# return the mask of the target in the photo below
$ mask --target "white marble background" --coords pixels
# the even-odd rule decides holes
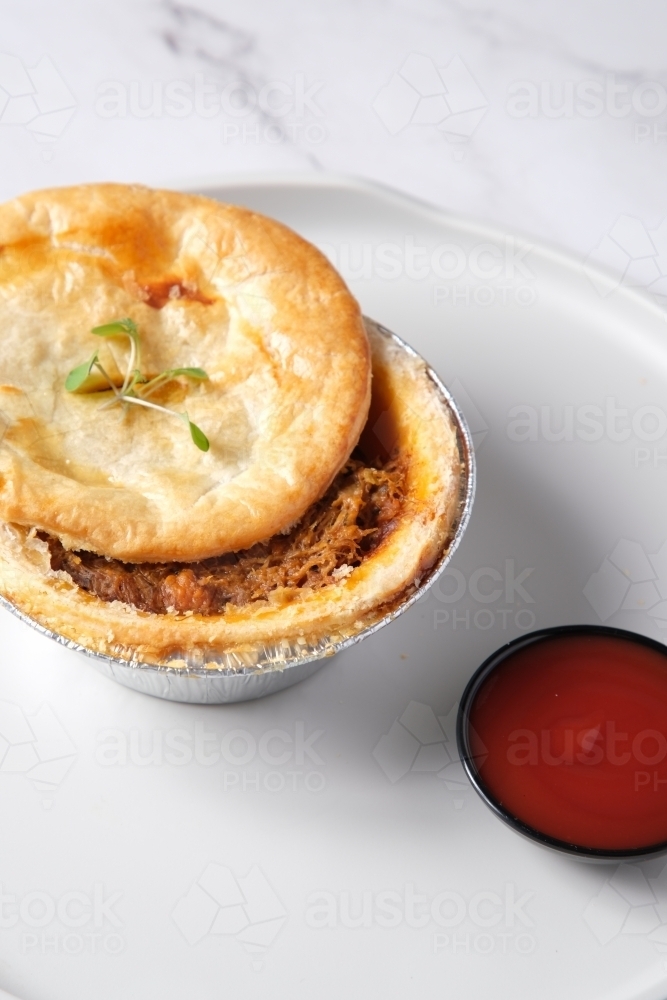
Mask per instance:
[[[592,252],[624,272],[625,280],[667,294],[667,4],[660,0],[247,0],[6,0],[0,11],[0,200],[40,187],[108,179],[190,187],[224,177],[325,172],[366,177],[477,220],[566,247],[582,260]],[[18,954],[18,937],[0,941],[0,984],[21,997],[197,996],[188,978],[205,984],[200,995],[268,996],[275,969],[294,995],[318,997],[317,988],[373,997],[363,970],[382,964],[387,982],[397,955],[417,978],[396,979],[393,995],[416,996],[431,975],[442,996],[452,996],[451,971],[404,925],[405,936],[362,936],[305,937],[299,915],[322,870],[326,886],[396,886],[403,878],[430,886],[461,886],[474,862],[473,892],[511,881],[532,896],[540,943],[533,966],[498,955],[498,965],[455,966],[469,996],[482,996],[498,970],[497,995],[554,996],[562,975],[597,997],[618,977],[618,997],[636,968],[665,981],[665,956],[632,930],[602,951],[582,922],[586,908],[611,895],[611,921],[630,908],[602,873],[577,874],[509,843],[497,869],[485,826],[450,826],[455,846],[470,829],[470,855],[447,857],[440,825],[469,814],[425,784],[395,789],[370,753],[411,707],[437,709],[452,683],[440,668],[442,631],[422,634],[423,662],[407,662],[391,629],[379,634],[365,687],[347,683],[354,660],[323,671],[318,697],[310,701],[306,684],[282,702],[232,708],[230,718],[113,689],[59,646],[43,656],[37,635],[9,646],[2,692],[29,719],[47,696],[80,748],[78,771],[48,815],[28,783],[2,787],[5,822],[0,842],[5,893],[43,889],[51,897],[102,879],[108,893],[122,892],[129,947],[123,959]],[[321,806],[301,798],[220,795],[223,767],[101,769],[94,752],[110,722],[142,735],[241,726],[252,736],[300,719],[323,736],[331,790]],[[264,979],[224,951],[190,951],[169,922],[175,905],[207,865],[229,860],[239,875],[258,862],[284,895],[294,917]],[[632,468],[614,439],[605,438],[595,451],[559,452],[600,470],[603,484],[619,471],[642,491],[645,523],[634,532],[634,504],[621,489],[583,547],[584,581],[627,563],[622,536],[643,563],[665,542],[659,507],[665,464]],[[540,512],[523,536],[505,507],[516,494],[503,484],[498,508],[510,527],[500,542],[491,515],[477,555],[463,566],[539,567],[554,539],[568,537]],[[507,456],[506,413],[522,397],[492,392],[488,367],[478,378],[461,373],[473,396],[488,400],[488,427]],[[546,625],[557,621],[574,542],[568,541],[540,585]],[[658,403],[661,380],[632,382],[644,355],[612,387],[622,406]],[[505,638],[479,631],[452,635],[467,671]],[[594,403],[611,364],[590,384],[570,380],[568,400]],[[299,822],[314,835],[297,854],[272,856],[275,843],[303,846],[291,831]],[[488,480],[500,466],[488,444],[479,464]],[[507,464],[509,471],[537,461],[522,445]],[[653,587],[652,570],[638,566],[637,587]],[[652,911],[652,888],[645,887],[638,919]],[[538,499],[552,480],[532,469]],[[373,686],[381,668],[390,679],[379,699]],[[406,854],[405,843],[419,828],[419,847]],[[575,508],[570,500],[560,505],[568,527]],[[180,854],[171,847],[189,840],[195,847]],[[348,968],[362,973],[339,987]],[[543,466],[557,453],[546,445]]]
[[[325,171],[363,176],[398,188],[456,212],[560,244],[584,257],[603,242],[602,255],[623,269],[634,257],[638,283],[650,284],[667,271],[667,241],[663,252],[660,225],[667,212],[667,56],[663,53],[667,13],[663,0],[588,0],[566,3],[543,0],[286,0],[234,3],[230,0],[65,0],[26,0],[3,11],[0,69],[0,197],[7,198],[31,188],[107,179],[170,185],[251,173]]]

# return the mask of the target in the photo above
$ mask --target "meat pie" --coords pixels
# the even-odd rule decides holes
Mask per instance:
[[[0,594],[35,621],[95,652],[151,663],[173,662],[183,650],[201,650],[204,659],[218,651],[256,648],[285,639],[310,641],[360,631],[410,594],[449,545],[458,510],[463,462],[454,421],[422,361],[361,316],[358,305],[334,269],[315,248],[281,225],[247,210],[191,195],[120,185],[93,185],[31,194],[0,207],[0,422]]]

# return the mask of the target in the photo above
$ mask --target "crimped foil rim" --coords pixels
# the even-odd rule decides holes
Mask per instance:
[[[337,639],[330,635],[314,644],[301,637],[262,647],[256,646],[246,652],[242,650],[205,653],[197,650],[199,664],[172,656],[172,663],[154,664],[131,658],[116,657],[94,651],[40,624],[0,595],[0,605],[41,634],[72,650],[82,653],[100,665],[128,667],[146,674],[209,678],[238,677],[287,671],[291,668],[335,655],[383,628],[418,601],[443,572],[457,548],[469,522],[476,488],[476,466],[471,435],[464,416],[454,398],[439,377],[417,352],[395,333],[368,317],[364,319],[409,355],[425,364],[426,373],[453,417],[456,426],[457,442],[464,473],[461,479],[458,504],[459,508],[452,540],[416,591],[383,616],[360,631]],[[294,645],[305,645],[309,650],[293,655]],[[227,663],[217,665],[214,658],[225,655]],[[339,636],[345,629],[339,629],[334,635]]]

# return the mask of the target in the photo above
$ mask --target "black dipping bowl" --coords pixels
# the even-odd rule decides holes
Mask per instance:
[[[510,656],[528,646],[553,638],[565,636],[601,636],[621,639],[650,648],[663,656],[667,667],[667,647],[658,641],[630,631],[605,626],[587,625],[570,625],[542,629],[523,635],[501,647],[485,660],[472,677],[466,687],[460,702],[457,718],[457,742],[459,755],[467,775],[477,793],[496,816],[518,833],[541,846],[584,860],[595,862],[609,862],[647,858],[667,853],[667,841],[633,849],[599,849],[582,846],[552,837],[530,826],[514,815],[503,806],[485,784],[477,768],[470,744],[469,733],[470,715],[477,693],[490,674]]]

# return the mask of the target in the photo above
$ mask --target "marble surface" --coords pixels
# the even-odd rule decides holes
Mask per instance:
[[[3,15],[0,72],[0,196],[7,198],[31,188],[105,179],[173,185],[232,175],[323,171],[369,177],[456,212],[555,243],[585,256],[602,244],[601,256],[623,270],[631,258],[656,258],[641,279],[646,285],[661,275],[661,250],[649,236],[667,215],[667,69],[662,42],[667,15],[659,0],[593,0],[564,6],[555,2],[444,0],[331,0],[234,3],[229,0],[196,0],[192,3],[88,0],[26,0]]]
[[[495,820],[464,784],[454,746],[455,703],[473,669],[497,646],[528,628],[592,619],[665,637],[664,433],[664,318],[647,299],[602,285],[536,251],[526,276],[515,234],[560,245],[582,260],[592,255],[667,302],[667,59],[664,55],[665,6],[656,0],[579,0],[327,0],[233,3],[229,0],[24,0],[3,11],[0,45],[0,199],[45,186],[109,179],[194,188],[228,178],[347,175],[366,178],[500,229],[499,245],[519,261],[513,274],[497,277],[505,296],[477,299],[470,273],[456,286],[403,270],[394,282],[380,268],[358,269],[352,288],[374,316],[408,335],[453,388],[469,418],[478,448],[480,483],[474,523],[449,586],[285,695],[236,706],[175,705],[113,685],[82,659],[4,615],[0,720],[3,822],[0,834],[0,986],[23,1000],[264,997],[506,998],[660,1000],[667,995],[667,867],[630,865],[592,869],[528,848]],[[270,189],[262,204],[317,241],[346,253],[388,240],[414,246],[458,245],[479,253],[475,229],[392,208],[391,201],[354,199],[295,198],[287,208]],[[360,899],[398,899],[398,925],[352,912]],[[448,899],[464,906],[459,918],[417,916],[413,909]],[[535,436],[513,436],[509,420],[515,407],[534,418]],[[325,928],[315,911],[323,898],[334,914]],[[242,922],[217,925],[222,910]],[[482,270],[482,294],[495,286]],[[659,430],[640,421],[653,413]]]

